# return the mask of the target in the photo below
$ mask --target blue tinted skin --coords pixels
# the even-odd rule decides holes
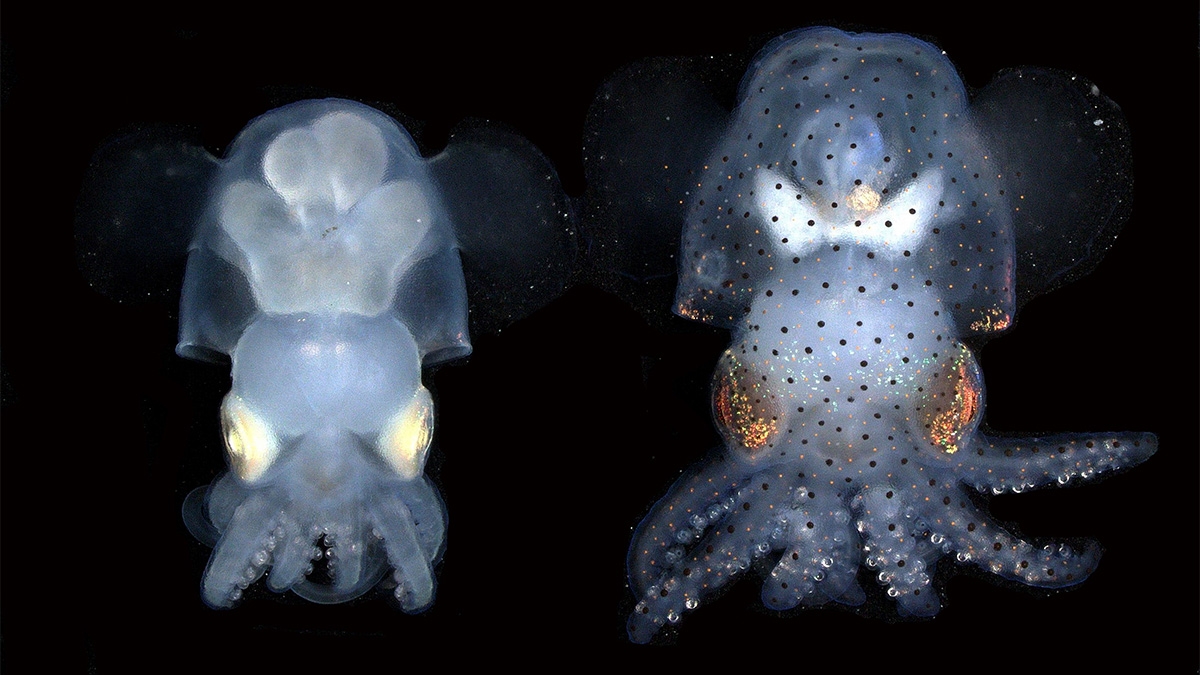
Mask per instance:
[[[177,353],[188,358],[232,362],[232,386],[219,409],[229,473],[187,498],[184,520],[195,537],[214,547],[203,581],[203,600],[213,607],[231,607],[261,576],[276,593],[288,590],[317,603],[345,602],[378,585],[390,588],[404,611],[420,612],[434,601],[433,567],[443,551],[446,517],[439,494],[423,473],[435,425],[433,399],[422,383],[422,369],[469,354],[467,276],[472,277],[473,329],[494,332],[558,295],[574,260],[570,214],[556,176],[537,150],[516,135],[479,125],[459,130],[446,150],[426,161],[404,129],[381,112],[351,101],[328,99],[289,104],[251,121],[219,161],[176,135],[153,130],[112,140],[96,155],[80,201],[77,235],[83,271],[97,288],[116,298],[133,300],[177,286],[185,250]]]
[[[645,642],[753,564],[765,567],[762,602],[775,611],[830,602],[861,605],[860,566],[883,587],[902,616],[933,616],[942,606],[932,576],[944,558],[1031,586],[1056,589],[1084,581],[1099,560],[1098,545],[1038,547],[1008,532],[976,505],[975,493],[996,494],[1076,482],[1143,462],[1158,446],[1153,434],[1131,433],[998,438],[979,431],[985,404],[982,372],[964,339],[1002,331],[1011,324],[1020,299],[1057,283],[1039,268],[1083,269],[1087,255],[1042,232],[1111,232],[1110,213],[1125,213],[1118,196],[1088,177],[1102,160],[1117,160],[1110,173],[1125,175],[1127,133],[1117,108],[1085,84],[1046,73],[1009,75],[981,94],[972,106],[951,62],[934,46],[903,35],[853,35],[819,27],[790,34],[769,45],[751,66],[730,123],[690,185],[675,308],[677,315],[730,329],[732,341],[713,375],[712,410],[725,444],[720,457],[687,470],[639,526],[628,557],[630,583],[638,600],[628,625],[631,640]],[[1032,166],[1054,147],[1073,147],[1060,166],[1033,175]],[[1037,119],[1022,118],[1030,97],[1048,103]],[[1016,285],[1032,280],[1021,298]]]
[[[432,566],[442,551],[445,517],[438,494],[422,473],[433,429],[433,403],[421,380],[421,366],[468,353],[465,292],[449,218],[428,168],[405,131],[378,111],[346,101],[328,100],[294,104],[258,118],[241,133],[219,166],[190,254],[182,301],[179,354],[198,358],[218,351],[232,357],[232,386],[220,412],[231,472],[215,483],[207,498],[207,517],[220,535],[204,577],[203,598],[211,606],[231,606],[245,587],[271,569],[266,583],[274,591],[293,590],[317,602],[342,602],[369,590],[389,567],[394,571],[396,596],[405,611],[421,611],[433,602]],[[417,323],[410,321],[411,304],[425,284],[441,289],[441,301]],[[326,557],[332,583],[316,584],[306,578],[313,559]]]

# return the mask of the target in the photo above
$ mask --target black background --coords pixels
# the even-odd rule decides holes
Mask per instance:
[[[526,659],[567,646],[570,661],[591,654],[632,662],[648,654],[625,640],[624,621],[634,602],[624,582],[624,557],[632,529],[679,472],[717,443],[706,413],[708,377],[726,335],[681,321],[666,331],[651,329],[623,302],[583,282],[562,298],[498,336],[481,336],[469,360],[426,375],[438,405],[439,429],[428,472],[440,487],[451,518],[435,606],[419,617],[405,616],[377,597],[326,608],[258,589],[235,611],[210,611],[199,599],[199,583],[209,551],[190,539],[178,514],[185,495],[224,470],[216,411],[228,372],[175,357],[175,309],[167,303],[120,307],[90,291],[74,266],[72,207],[88,157],[107,136],[146,123],[186,124],[219,152],[251,118],[292,99],[333,95],[393,107],[429,152],[462,118],[488,118],[510,126],[543,149],[574,196],[583,193],[581,141],[587,107],[606,74],[638,57],[670,54],[721,55],[744,62],[768,39],[803,24],[914,33],[945,48],[969,86],[980,87],[1000,68],[1039,64],[1084,74],[1124,108],[1134,134],[1136,188],[1135,214],[1095,274],[1026,306],[1013,331],[979,350],[988,388],[987,423],[996,430],[1029,432],[1146,430],[1160,434],[1160,453],[1136,470],[1083,489],[1051,490],[994,500],[992,512],[1031,538],[1095,537],[1107,550],[1093,578],[1066,593],[1036,592],[964,573],[947,582],[943,612],[933,621],[892,623],[835,609],[808,610],[781,619],[760,606],[758,580],[747,579],[689,616],[666,642],[691,650],[677,655],[684,667],[705,667],[709,644],[741,664],[915,667],[968,663],[1002,668],[1031,658],[1035,668],[1101,664],[1117,651],[1195,669],[1197,624],[1197,70],[1195,16],[1088,15],[1061,23],[1011,8],[976,24],[923,13],[761,19],[593,17],[580,26],[552,16],[553,29],[537,28],[528,17],[451,16],[382,27],[367,15],[316,17],[302,29],[242,25],[232,16],[216,30],[182,20],[143,30],[81,19],[67,30],[48,19],[8,18],[0,33],[3,130],[3,657],[6,665],[31,659],[62,660],[68,672],[124,672],[135,662],[219,667],[226,656],[313,655],[312,667],[331,667],[340,656],[361,655],[389,667],[450,663],[469,657]]]

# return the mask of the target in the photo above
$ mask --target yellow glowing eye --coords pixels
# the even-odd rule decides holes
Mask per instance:
[[[401,410],[390,419],[379,436],[379,452],[382,457],[400,477],[410,480],[422,474],[433,433],[433,404],[429,392],[423,386],[418,388],[408,406]]]
[[[222,406],[222,422],[227,453],[233,470],[242,480],[251,483],[260,479],[273,463],[278,454],[279,444],[273,432],[263,420],[253,413],[249,406],[239,397],[232,394],[225,397]]]

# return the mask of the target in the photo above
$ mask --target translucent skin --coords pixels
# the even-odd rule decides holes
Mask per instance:
[[[574,266],[573,215],[556,175],[539,151],[518,135],[483,123],[464,123],[436,156],[421,157],[412,139],[390,116],[351,100],[306,100],[265,113],[244,128],[219,160],[178,129],[153,127],[112,139],[98,150],[85,180],[75,227],[81,268],[95,288],[112,298],[131,302],[180,290],[179,356],[232,363],[232,386],[219,409],[229,473],[187,497],[183,517],[193,536],[214,548],[203,582],[203,599],[213,607],[231,607],[250,584],[267,574],[266,586],[324,604],[348,601],[379,584],[393,591],[403,611],[418,612],[434,602],[434,567],[443,551],[446,516],[438,492],[423,474],[435,421],[433,397],[421,382],[424,368],[469,354],[468,302],[474,331],[498,331],[561,293]]]
[[[189,524],[203,538],[210,523],[218,538],[205,575],[202,596],[211,606],[230,606],[247,586],[269,570],[268,586],[276,591],[292,590],[315,602],[342,602],[369,590],[390,567],[397,583],[395,593],[404,611],[421,611],[434,601],[433,566],[442,551],[445,517],[439,495],[422,473],[433,426],[432,402],[421,382],[421,366],[468,353],[464,284],[452,230],[437,187],[406,133],[387,117],[358,103],[330,100],[304,102],[271,112],[246,127],[221,165],[190,254],[182,304],[179,353],[195,357],[222,351],[232,357],[232,387],[221,410],[231,472],[213,485],[203,511],[194,497]],[[326,558],[330,584],[318,584],[306,578],[312,560]]]
[[[734,118],[694,182],[683,236],[676,314],[731,329],[732,342],[713,375],[713,413],[726,444],[720,458],[686,472],[639,526],[629,556],[630,583],[639,599],[628,626],[631,640],[643,642],[758,560],[770,570],[762,594],[764,605],[779,610],[828,602],[863,603],[858,571],[865,565],[905,616],[932,616],[941,606],[932,581],[936,562],[945,556],[1032,586],[1059,588],[1083,581],[1098,563],[1099,547],[1035,546],[1003,530],[975,505],[971,493],[1018,492],[1135,465],[1156,451],[1151,434],[1102,434],[1028,438],[992,438],[978,431],[985,404],[983,378],[965,338],[1006,329],[1016,311],[1017,253],[1031,218],[1021,207],[1065,201],[1072,177],[1064,172],[1032,185],[1016,178],[1021,152],[1007,149],[1001,158],[987,148],[999,137],[1026,131],[1005,127],[1004,102],[988,99],[989,110],[969,109],[964,89],[949,61],[934,46],[900,35],[852,35],[820,27],[787,35],[766,48],[748,74]],[[1120,128],[1120,119],[1093,115],[1085,123]]]

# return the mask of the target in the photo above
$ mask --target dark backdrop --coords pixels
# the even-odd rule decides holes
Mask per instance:
[[[929,11],[862,16],[771,18],[600,16],[580,25],[553,16],[554,31],[535,28],[528,18],[458,15],[386,28],[370,16],[316,17],[302,30],[243,26],[232,16],[215,30],[182,20],[146,30],[74,17],[7,17],[0,33],[3,140],[3,660],[9,665],[29,658],[63,660],[70,671],[121,672],[165,647],[172,661],[214,669],[237,653],[313,655],[312,667],[330,667],[341,655],[362,655],[390,668],[457,662],[465,655],[524,659],[567,645],[570,656],[631,661],[648,655],[625,642],[624,619],[634,602],[624,582],[624,557],[632,529],[679,472],[717,442],[707,417],[707,379],[726,336],[700,327],[650,328],[623,302],[585,283],[501,335],[478,338],[471,359],[426,375],[437,400],[440,426],[429,470],[445,498],[451,522],[435,606],[421,617],[405,616],[375,597],[328,608],[259,590],[234,611],[213,612],[198,597],[208,550],[190,539],[178,514],[186,493],[224,470],[216,410],[228,383],[227,371],[174,357],[175,309],[171,305],[117,306],[88,290],[75,268],[71,230],[73,202],[87,159],[104,138],[135,125],[164,122],[187,125],[219,152],[250,118],[297,97],[337,96],[394,106],[428,150],[436,150],[463,117],[496,119],[529,138],[555,163],[568,192],[582,194],[581,138],[586,109],[604,76],[638,56],[721,54],[745,62],[767,39],[796,27],[826,23],[845,28],[915,33],[942,46],[975,88],[1004,66],[1043,65],[1083,73],[1126,110],[1134,135],[1137,189],[1134,215],[1095,274],[1027,306],[1010,334],[983,347],[980,357],[989,390],[987,423],[1007,431],[1149,430],[1159,434],[1162,449],[1147,465],[1104,483],[997,499],[992,511],[1031,537],[1094,537],[1108,549],[1098,571],[1081,588],[1053,594],[997,585],[966,573],[949,581],[945,608],[935,621],[894,623],[827,608],[778,618],[760,606],[758,581],[748,579],[687,617],[675,638],[682,668],[706,668],[710,647],[769,668],[825,663],[847,667],[1035,663],[1034,668],[1102,664],[1115,649],[1196,667],[1197,73],[1196,16],[1083,16],[1072,22],[1044,21],[1033,8],[993,11],[985,24],[931,16]]]

